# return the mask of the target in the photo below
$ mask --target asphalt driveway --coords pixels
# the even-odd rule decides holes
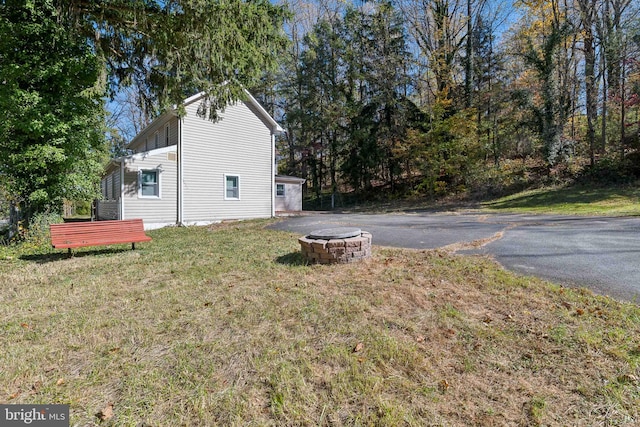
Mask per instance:
[[[578,217],[537,215],[464,213],[454,214],[415,212],[399,214],[362,214],[316,213],[286,218],[270,227],[290,231],[303,235],[319,229],[348,226],[361,228],[372,233],[374,245],[420,249],[444,248],[458,253],[490,255],[506,268],[518,273],[540,277],[560,284],[590,288],[595,292],[621,299],[640,302],[640,217]]]

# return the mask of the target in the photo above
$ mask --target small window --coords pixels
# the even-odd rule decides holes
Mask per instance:
[[[165,131],[164,135],[165,143],[164,145],[168,147],[170,144],[169,145],[170,133],[170,125],[168,122],[165,127]]]
[[[140,170],[140,182],[139,197],[160,197],[159,173],[158,170]]]
[[[225,175],[225,199],[239,199],[239,176]]]
[[[276,184],[276,196],[279,197],[285,197],[285,184]]]

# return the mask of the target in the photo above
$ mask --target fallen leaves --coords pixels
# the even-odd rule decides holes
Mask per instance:
[[[39,393],[39,392],[42,387],[42,382],[40,381],[36,381],[31,387],[30,394],[35,394]]]
[[[364,344],[362,342],[358,342],[354,348],[353,347],[353,352],[356,353],[361,352],[364,348]]]
[[[95,414],[96,417],[102,421],[108,420],[112,418],[113,418],[114,414],[113,409],[114,406],[113,403],[108,403],[102,410]]]

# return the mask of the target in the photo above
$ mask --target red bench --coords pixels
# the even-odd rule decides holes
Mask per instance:
[[[50,230],[51,240],[53,248],[68,248],[70,254],[72,248],[128,243],[132,243],[132,249],[135,249],[135,243],[140,242],[152,241],[151,237],[147,236],[144,231],[144,227],[142,219],[133,219],[129,220],[117,220],[86,222],[77,222],[58,224],[50,224]]]

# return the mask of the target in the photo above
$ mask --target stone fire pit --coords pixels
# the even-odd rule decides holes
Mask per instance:
[[[302,254],[310,263],[329,264],[358,262],[371,256],[371,246],[372,234],[356,228],[347,228],[343,227],[315,231],[306,236],[299,239]]]

